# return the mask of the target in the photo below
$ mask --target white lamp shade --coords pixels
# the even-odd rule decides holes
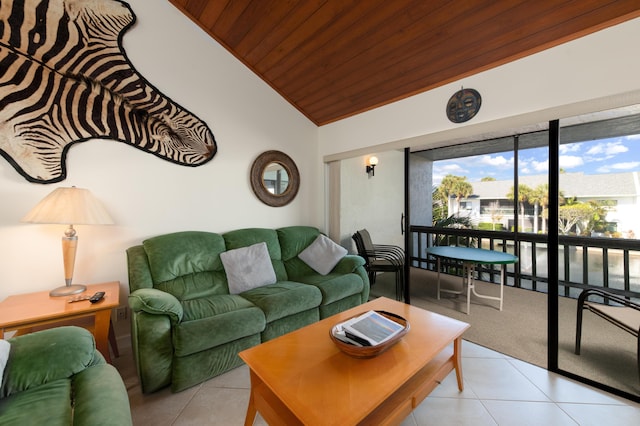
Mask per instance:
[[[378,164],[378,158],[375,156],[371,156],[369,159],[369,165],[374,166]]]
[[[56,189],[39,202],[22,220],[22,222],[34,223],[106,225],[113,224],[113,220],[100,202],[87,189],[72,187],[63,187]]]

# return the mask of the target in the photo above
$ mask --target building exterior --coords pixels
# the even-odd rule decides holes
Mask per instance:
[[[574,198],[578,202],[598,201],[609,205],[606,216],[607,231],[620,233],[620,237],[630,237],[636,235],[638,230],[637,212],[640,206],[640,179],[638,171],[622,173],[602,174],[562,173],[560,177],[560,188],[562,196],[566,199]],[[513,181],[507,180],[472,182],[473,195],[460,201],[460,215],[470,217],[474,224],[489,223],[503,229],[511,229],[514,225],[514,202],[506,196],[512,191]],[[526,202],[524,213],[524,230],[530,232],[544,232],[545,228],[544,222],[543,206]],[[547,183],[547,175],[519,176],[519,184],[534,188]],[[454,208],[456,203],[451,203]]]

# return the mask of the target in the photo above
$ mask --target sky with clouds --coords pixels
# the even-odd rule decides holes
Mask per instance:
[[[560,168],[569,173],[600,174],[640,171],[640,135],[629,136],[560,145]],[[497,180],[513,180],[514,157],[513,152],[503,152],[488,155],[484,155],[434,162],[433,169],[433,177],[435,185],[439,184],[443,177],[449,174],[460,176],[466,176],[470,182],[476,182],[486,177],[491,177]],[[533,175],[546,174],[548,170],[548,150],[544,148],[520,150],[519,159],[520,175]]]

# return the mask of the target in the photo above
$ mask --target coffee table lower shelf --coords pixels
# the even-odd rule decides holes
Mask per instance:
[[[372,412],[363,419],[359,424],[394,425],[400,424],[448,375],[455,369],[459,391],[463,390],[462,372],[460,361],[461,338],[454,340],[454,350],[446,349],[424,367]],[[304,425],[254,372],[250,370],[251,388],[251,393],[245,421],[245,426],[253,425],[257,410],[269,425]]]

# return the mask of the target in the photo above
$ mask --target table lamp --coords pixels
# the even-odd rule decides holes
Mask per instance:
[[[64,224],[69,225],[62,238],[62,246],[65,280],[65,286],[58,287],[50,292],[50,296],[64,296],[79,293],[86,290],[86,286],[82,285],[72,284],[78,237],[74,228],[73,224],[102,225],[113,224],[113,221],[103,206],[87,189],[72,187],[63,187],[56,189],[39,202],[22,220],[22,222],[49,224]]]

